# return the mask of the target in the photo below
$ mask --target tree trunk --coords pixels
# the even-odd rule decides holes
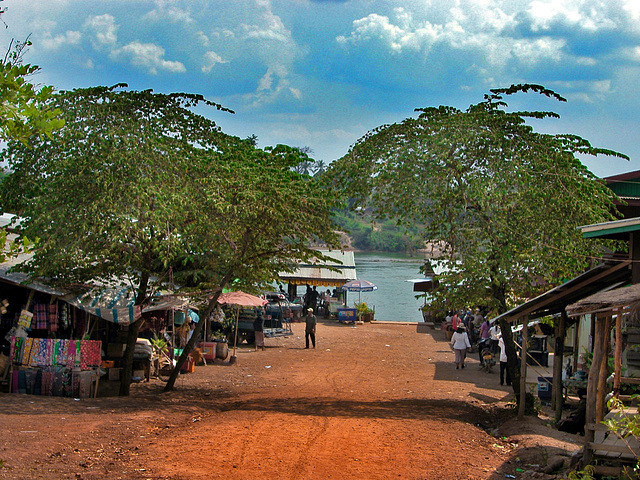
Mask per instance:
[[[500,319],[499,324],[501,333],[505,347],[505,351],[507,358],[507,369],[512,383],[512,387],[517,401],[519,401],[520,391],[520,370],[517,351],[513,339],[511,328],[511,324],[504,319]],[[498,315],[507,312],[506,295],[506,288],[497,282],[491,281],[491,290],[492,296],[498,303]]]
[[[203,330],[203,325],[207,322],[209,317],[217,305],[217,301],[223,289],[218,290],[210,300],[202,314],[200,320],[196,325],[191,337],[182,352],[170,376],[164,389],[165,392],[172,391],[180,371],[189,354],[193,351],[194,346],[201,333]]]
[[[132,375],[133,360],[135,345],[143,320],[141,318],[130,324],[128,330],[126,347],[123,360],[124,364],[123,371],[121,371],[119,396],[128,396],[130,392],[130,387]],[[141,306],[146,297],[149,280],[149,272],[142,272],[140,280],[135,305]]]

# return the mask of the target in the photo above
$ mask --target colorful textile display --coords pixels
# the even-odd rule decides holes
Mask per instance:
[[[61,366],[69,368],[78,368],[85,370],[96,368],[101,364],[101,341],[85,340],[45,339],[39,339],[12,337],[10,349],[10,361],[15,365],[34,367]]]
[[[48,319],[48,304],[35,304],[34,309],[35,324],[34,329],[47,329]]]
[[[48,316],[49,330],[52,332],[58,332],[58,306],[57,302],[48,305]]]
[[[92,396],[92,387],[93,381],[97,378],[95,372],[91,371],[71,372],[64,368],[48,367],[41,369],[23,369],[14,371],[11,378],[12,386],[12,392],[16,393],[38,395],[71,397],[78,398],[87,398]]]
[[[59,319],[61,327],[65,330],[69,327],[70,321],[69,309],[69,305],[65,303],[62,303],[60,311],[60,315]]]
[[[21,327],[26,330],[30,329],[32,321],[33,315],[34,314],[26,310],[22,310],[18,321],[18,326]]]

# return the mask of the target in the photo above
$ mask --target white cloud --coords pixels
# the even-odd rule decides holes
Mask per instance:
[[[79,44],[82,36],[80,32],[76,31],[70,31],[55,36],[51,36],[50,34],[45,35],[41,40],[40,45],[45,50],[54,51],[60,48],[65,45],[75,45]]]
[[[273,82],[273,72],[269,68],[266,73],[261,78],[259,82],[257,90],[260,91],[270,90],[272,88]]]
[[[400,20],[403,25],[394,25],[388,17],[380,15],[374,13],[353,22],[353,31],[349,37],[341,36],[337,37],[338,43],[345,44],[351,43],[355,44],[374,39],[379,39],[393,51],[401,53],[403,49],[420,50],[428,50],[438,39],[442,35],[443,27],[434,25],[427,21],[418,26],[410,25],[412,19],[409,14],[402,9],[396,10],[400,16]]]
[[[201,31],[196,32],[196,35],[198,40],[202,46],[207,47],[209,46],[210,42],[209,38],[208,37],[204,32],[200,30]]]
[[[568,100],[573,101],[578,101],[591,104],[604,101],[615,92],[612,86],[612,82],[608,79],[598,80],[593,81],[583,80],[561,81],[551,82],[549,85],[556,89],[561,89]]]
[[[226,39],[230,39],[235,37],[235,33],[233,31],[226,28],[222,28],[224,29],[215,29],[211,34],[211,36],[219,39],[222,38]]]
[[[157,74],[158,70],[162,70],[175,73],[181,73],[186,71],[185,67],[181,62],[175,61],[169,61],[164,59],[165,51],[163,47],[150,43],[133,42],[111,52],[111,57],[115,59],[125,59],[135,66],[142,68],[146,68],[151,74]]]
[[[93,31],[97,44],[105,46],[115,46],[117,42],[117,31],[118,27],[115,22],[115,18],[109,14],[105,14],[88,18],[85,22],[85,27]]]
[[[632,21],[636,22],[640,21],[640,3],[636,0],[622,0],[622,9],[630,16]]]
[[[248,39],[264,40],[280,42],[288,42],[291,37],[291,33],[285,26],[279,16],[276,15],[269,9],[262,14],[260,24],[241,24],[240,26],[244,34],[244,37]]]
[[[212,51],[207,51],[204,56],[204,60],[202,68],[202,73],[210,73],[216,64],[230,63],[219,56],[216,52]]]
[[[159,0],[156,3],[157,7],[144,15],[142,19],[154,22],[185,23],[193,23],[194,21],[189,10],[185,8],[183,9],[168,2]]]
[[[587,2],[583,0],[566,0],[562,2],[555,0],[536,0],[531,2],[527,10],[532,22],[531,27],[533,31],[546,30],[550,29],[554,24],[558,23],[571,26],[578,29],[594,32],[605,29],[612,29],[616,28],[616,24],[612,19],[607,17],[608,12],[603,3],[599,2]]]
[[[429,2],[420,9],[410,11],[407,7],[394,9],[391,16],[373,13],[353,21],[351,32],[336,37],[336,42],[346,48],[359,48],[366,44],[369,50],[377,47],[395,55],[414,54],[419,53],[428,59],[438,46],[438,58],[429,58],[434,61],[448,61],[440,58],[446,50],[454,58],[460,53],[474,55],[476,65],[489,69],[524,66],[530,68],[549,62],[557,64],[564,62],[590,67],[597,66],[597,60],[587,54],[576,54],[577,49],[570,48],[573,36],[558,32],[557,26],[570,27],[578,35],[594,35],[596,31],[614,28],[619,19],[616,15],[621,9],[619,4],[617,10],[598,0],[568,0],[560,2],[556,0],[513,1],[509,0],[458,0],[454,2]],[[632,1],[640,6],[640,0],[610,0],[615,3]],[[640,7],[634,10],[640,18]]]
[[[225,46],[232,40],[236,46],[242,44],[242,49],[266,67],[266,72],[258,81],[255,92],[243,97],[251,107],[258,107],[280,101],[285,102],[298,102],[303,96],[303,91],[296,85],[292,85],[292,73],[295,60],[302,55],[302,50],[295,42],[291,33],[280,17],[273,12],[270,0],[254,0],[255,8],[253,17],[238,26],[234,32],[222,28],[214,31],[214,35],[226,42]]]

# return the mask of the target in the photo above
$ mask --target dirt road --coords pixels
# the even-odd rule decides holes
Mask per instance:
[[[160,381],[135,385],[130,398],[107,398],[80,400],[1,394],[0,399],[0,478],[10,479],[336,479],[502,479],[515,468],[516,446],[511,439],[494,437],[489,433],[505,415],[504,403],[511,391],[498,385],[498,375],[481,372],[475,359],[463,370],[456,371],[448,345],[429,334],[417,334],[415,326],[370,324],[352,326],[320,321],[317,349],[304,350],[303,325],[294,323],[294,336],[266,340],[267,350],[239,349],[236,365],[220,364],[198,367],[194,373],[181,376],[175,392],[162,394]]]

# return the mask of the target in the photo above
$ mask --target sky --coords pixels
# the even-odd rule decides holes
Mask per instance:
[[[256,134],[260,147],[282,143],[311,149],[313,158],[328,163],[346,154],[350,146],[371,129],[415,115],[414,109],[445,104],[463,109],[480,101],[489,89],[519,83],[538,83],[555,90],[569,101],[562,103],[530,94],[509,99],[510,108],[554,110],[562,117],[533,123],[538,132],[579,134],[596,146],[627,153],[631,161],[607,157],[588,157],[581,159],[598,177],[640,170],[640,0],[186,0],[4,0],[4,28],[0,28],[0,45],[5,51],[11,39],[23,40],[29,35],[32,43],[24,61],[42,67],[34,82],[61,90],[124,83],[137,90],[198,93],[235,111],[234,115],[203,106],[197,111],[213,120],[227,133],[243,137]]]

